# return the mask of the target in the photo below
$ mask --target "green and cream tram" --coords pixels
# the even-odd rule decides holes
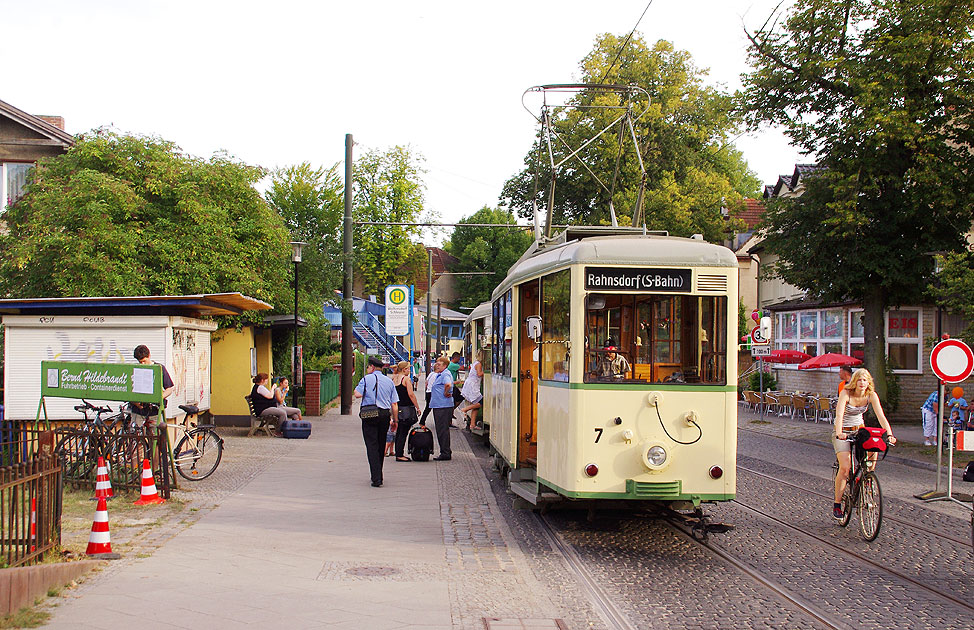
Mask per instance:
[[[497,467],[507,474],[513,491],[534,505],[550,500],[599,500],[647,501],[685,509],[736,497],[736,357],[738,274],[736,257],[729,249],[700,240],[652,235],[633,229],[571,228],[543,246],[536,245],[517,262],[492,294],[490,356],[485,362],[484,413],[492,421],[489,436]]]

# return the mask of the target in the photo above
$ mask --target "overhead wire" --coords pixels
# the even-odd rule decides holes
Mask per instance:
[[[654,1],[650,0],[646,6],[640,17],[622,45],[608,68],[602,78],[597,84],[603,84],[617,61],[633,36],[643,18]]]

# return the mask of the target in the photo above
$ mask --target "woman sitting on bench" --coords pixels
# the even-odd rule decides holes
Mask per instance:
[[[254,384],[251,395],[255,415],[258,417],[264,416],[277,419],[276,426],[280,429],[282,422],[288,417],[297,420],[300,413],[296,408],[285,408],[277,406],[278,402],[275,395],[276,386],[273,386],[273,390],[269,390],[265,387],[269,377],[268,373],[259,373],[253,380]]]

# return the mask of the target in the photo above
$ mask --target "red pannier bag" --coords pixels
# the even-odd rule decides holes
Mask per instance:
[[[885,439],[886,433],[882,428],[864,427],[859,429],[856,436],[856,446],[867,452],[877,452],[884,453],[887,451],[888,445]]]

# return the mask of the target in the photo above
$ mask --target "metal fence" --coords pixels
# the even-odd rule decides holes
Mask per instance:
[[[28,460],[0,467],[0,567],[14,567],[38,562],[50,551],[60,544],[60,531],[62,500],[62,472],[56,457],[48,451],[36,453]],[[4,452],[18,453],[25,452],[25,447],[17,446]],[[3,443],[8,448],[16,445]]]
[[[333,400],[339,395],[340,383],[340,374],[335,370],[330,372],[322,372],[320,375],[320,403],[322,408]]]

